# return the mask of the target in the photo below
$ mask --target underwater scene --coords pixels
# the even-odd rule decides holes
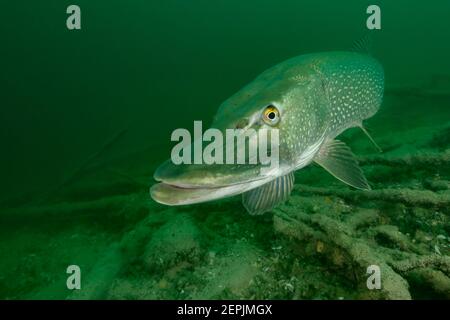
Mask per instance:
[[[425,1],[232,0],[45,1],[4,3],[2,12],[0,140],[2,148],[0,160],[0,300],[82,299],[137,300],[281,299],[285,300],[450,299],[450,24],[450,1]],[[251,140],[230,146],[212,143],[233,129],[237,139],[243,135],[261,138],[260,132],[268,133],[265,149],[252,159],[250,151],[235,163],[223,163],[218,154],[238,153],[252,144]],[[199,122],[205,134],[211,126],[210,137],[197,144]],[[264,155],[270,168],[261,163]]]

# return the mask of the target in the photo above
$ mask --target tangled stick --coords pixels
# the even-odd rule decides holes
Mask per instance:
[[[347,264],[353,267],[356,262],[357,269],[356,274],[364,275],[367,268],[372,265],[378,265],[383,275],[383,284],[382,289],[376,292],[376,298],[391,299],[411,299],[406,280],[393,270],[384,257],[370,246],[367,242],[352,235],[352,229],[348,226],[338,221],[332,219],[322,214],[316,214],[310,215],[300,212],[296,209],[291,210],[284,207],[275,210],[274,221],[275,230],[300,241],[319,241],[325,246],[335,247],[343,256],[351,257]],[[359,281],[360,292],[364,292],[365,281]]]
[[[399,157],[388,157],[380,155],[363,157],[358,158],[358,162],[362,165],[385,165],[395,167],[407,166],[420,167],[427,167],[425,166],[435,167],[448,166],[450,162],[450,149],[442,153],[427,153],[411,155]]]
[[[448,276],[450,276],[450,257],[446,256],[434,255],[429,255],[425,256],[411,256],[410,260],[394,261],[390,262],[395,269],[399,272],[406,273],[415,269],[426,268],[430,268],[437,269],[443,272]]]
[[[0,223],[19,221],[26,219],[45,219],[42,221],[48,221],[51,219],[73,219],[82,216],[110,215],[112,214],[125,216],[130,215],[129,211],[148,210],[153,204],[146,193],[138,194],[111,196],[96,200],[73,202],[63,202],[50,205],[43,205],[27,206],[3,210],[0,215]]]
[[[295,190],[304,193],[309,193],[328,196],[333,196],[333,195],[355,202],[362,200],[378,200],[392,202],[398,202],[414,206],[442,208],[447,209],[450,205],[450,194],[448,193],[439,194],[426,190],[398,189],[385,189],[365,191],[358,190],[311,187],[304,185],[296,185]]]
[[[322,205],[328,201],[320,196],[332,195],[355,202],[361,201],[380,200],[423,206],[444,207],[450,203],[449,195],[442,195],[429,192],[404,189],[394,190],[377,190],[368,192],[319,188],[296,185],[296,191],[287,204],[280,206],[274,210],[274,227],[277,232],[301,242],[304,248],[309,243],[318,243],[317,251],[311,254],[325,254],[331,263],[338,265],[344,274],[353,272],[360,275],[360,279],[356,278],[356,283],[359,289],[360,297],[366,298],[401,299],[411,299],[409,282],[419,281],[442,296],[447,296],[446,288],[450,288],[450,257],[434,254],[430,255],[430,250],[423,246],[412,242],[393,225],[383,224],[380,214],[377,210],[354,207],[351,213],[343,217],[339,213],[339,208],[329,207]],[[369,265],[378,265],[382,272],[383,286],[381,290],[376,292],[368,292],[363,277]],[[317,195],[314,197],[299,197],[298,193],[303,194],[308,193]],[[348,271],[356,266],[356,271]],[[311,255],[307,250],[304,254]],[[389,246],[385,247],[385,240]]]

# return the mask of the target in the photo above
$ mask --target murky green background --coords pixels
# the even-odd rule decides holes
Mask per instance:
[[[362,1],[226,0],[158,1],[17,1],[4,3],[1,10],[0,79],[1,88],[0,127],[0,297],[35,299],[95,298],[132,299],[203,298],[321,299],[384,298],[450,298],[449,221],[450,60],[449,25],[450,5],[448,1]],[[315,167],[297,173],[298,188],[285,208],[257,218],[246,215],[238,197],[218,202],[180,208],[168,208],[156,204],[147,196],[155,166],[170,155],[170,132],[179,127],[191,129],[195,119],[209,124],[219,104],[265,69],[288,58],[304,53],[347,49],[366,33],[367,5],[379,4],[382,12],[382,30],[373,32],[373,54],[385,68],[387,96],[380,112],[367,123],[373,136],[385,152],[379,156],[362,133],[350,130],[343,138],[361,159],[366,176],[376,190],[389,190],[375,199],[332,192],[349,189]],[[367,291],[364,263],[386,265],[400,281],[388,283],[381,293]],[[72,292],[66,289],[66,268],[70,264],[81,265],[83,290]],[[72,3],[81,6],[82,30],[70,31],[66,28],[66,7]],[[349,230],[333,229],[321,219],[310,221],[310,216],[333,218]],[[345,246],[345,239],[335,240],[341,231],[366,249]],[[352,215],[367,222],[351,230]],[[306,235],[306,226],[323,233]],[[396,265],[394,260],[404,261],[407,267]],[[288,228],[305,231],[300,236]],[[303,186],[320,189],[304,190]]]

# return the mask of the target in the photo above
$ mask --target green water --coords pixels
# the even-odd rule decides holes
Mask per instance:
[[[450,4],[444,0],[426,4],[421,1],[299,1],[289,0],[237,1],[80,1],[82,29],[69,31],[66,27],[68,1],[16,2],[3,3],[0,17],[2,34],[1,50],[0,167],[0,299],[210,299],[215,298],[276,299],[450,299],[450,168],[450,63],[449,26]],[[367,122],[372,135],[384,152],[379,155],[361,131],[352,128],[341,137],[357,155],[374,192],[369,195],[350,189],[314,165],[296,173],[296,186],[289,201],[263,216],[253,217],[246,213],[237,197],[209,203],[173,208],[154,203],[147,194],[156,166],[171,155],[170,133],[177,128],[192,129],[194,120],[202,120],[207,127],[220,104],[264,70],[284,60],[300,54],[351,48],[353,42],[366,34],[367,5],[376,3],[381,7],[382,29],[373,31],[372,53],[385,68],[386,92],[381,110]],[[382,267],[382,290],[366,289],[366,267],[373,264]],[[82,269],[82,290],[67,290],[67,266],[74,264]]]

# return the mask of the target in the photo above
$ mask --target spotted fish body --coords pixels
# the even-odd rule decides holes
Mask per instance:
[[[163,164],[155,174],[155,178],[163,183],[152,187],[152,197],[157,201],[171,205],[186,204],[207,201],[242,193],[244,207],[252,214],[264,213],[288,198],[293,186],[293,172],[304,167],[314,161],[342,181],[356,188],[366,189],[370,188],[350,149],[334,138],[350,127],[362,127],[362,122],[375,114],[381,105],[384,87],[384,76],[382,67],[376,60],[367,55],[354,52],[327,52],[299,56],[281,63],[265,71],[253,81],[223,103],[216,114],[212,127],[222,130],[239,127],[259,129],[263,128],[279,130],[279,168],[265,176],[255,176],[255,170],[251,171],[244,167],[210,166],[176,169],[169,163]],[[261,111],[269,105],[274,106],[280,111],[280,122],[271,127],[261,121]],[[182,184],[183,188],[176,188]]]
[[[374,59],[368,55],[351,52],[330,52],[314,54],[302,55],[283,62],[264,72],[250,84],[228,100],[221,106],[215,119],[225,119],[227,115],[241,113],[243,116],[252,112],[252,105],[258,106],[262,104],[257,101],[269,101],[279,107],[288,116],[283,117],[284,123],[280,124],[281,152],[280,160],[287,160],[291,154],[292,161],[298,161],[304,151],[321,140],[332,139],[350,127],[361,126],[363,120],[373,116],[381,105],[384,87],[384,78],[382,66]],[[216,121],[212,127],[220,127],[220,121]]]
[[[384,90],[384,74],[381,65],[374,59],[366,55],[356,54],[348,54],[336,53],[334,59],[334,63],[325,63],[329,59],[333,59],[332,55],[324,59],[320,74],[325,75],[326,94],[329,101],[329,136],[336,136],[349,127],[360,126],[363,120],[373,116],[378,110],[381,104]]]

